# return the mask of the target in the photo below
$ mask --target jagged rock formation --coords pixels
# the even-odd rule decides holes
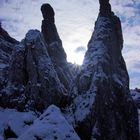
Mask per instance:
[[[71,83],[72,83],[74,77],[73,76],[72,72],[70,70],[69,64],[67,62],[66,58],[66,54],[62,46],[62,42],[59,36],[55,25],[55,21],[54,18],[55,14],[53,8],[48,4],[43,4],[41,8],[42,13],[44,20],[43,18],[42,25],[42,33],[47,44],[47,49],[52,61],[53,61],[54,66],[60,80],[68,91],[69,91]]]
[[[0,22],[0,64],[1,62],[0,67],[0,89],[3,89],[6,85],[8,80],[9,64],[10,57],[15,44],[16,44],[19,42],[17,41],[11,37],[9,35],[2,27]]]
[[[96,22],[94,31],[92,36],[88,44],[88,49],[85,55],[84,61],[81,67],[81,71],[77,77],[76,85],[77,89],[78,95],[74,100],[72,105],[73,109],[74,116],[69,114],[65,116],[69,119],[69,120],[75,127],[82,140],[92,139],[103,140],[122,140],[134,140],[134,139],[138,140],[138,116],[136,107],[130,95],[129,86],[129,79],[124,60],[122,56],[121,51],[123,46],[123,42],[122,33],[120,19],[111,12],[111,7],[107,0],[101,1],[100,3],[100,12],[98,18]]]
[[[21,134],[21,127],[19,127],[20,131],[15,130],[15,126],[10,124],[0,130],[0,138],[6,139],[11,138],[20,140],[25,139],[45,140],[46,139],[68,139],[77,140],[81,138],[81,140],[139,140],[138,115],[136,106],[130,94],[129,85],[129,78],[124,60],[121,53],[123,46],[123,39],[120,19],[111,11],[111,5],[109,4],[109,0],[99,0],[100,6],[100,10],[98,18],[95,24],[95,28],[91,38],[88,44],[88,49],[85,55],[84,61],[82,66],[76,66],[67,62],[66,58],[66,54],[63,48],[62,43],[57,31],[55,24],[55,13],[52,7],[48,4],[43,4],[41,8],[43,17],[41,34],[38,30],[29,30],[24,39],[19,43],[13,39],[2,29],[0,33],[0,52],[2,56],[0,60],[2,64],[0,68],[1,79],[5,79],[1,83],[0,106],[18,109],[19,111],[32,110],[37,113],[31,120],[33,124],[29,121],[20,123],[25,126],[29,124],[28,129],[25,133]],[[59,109],[52,104],[56,105],[62,110],[62,114]],[[45,128],[40,132],[40,127]],[[38,119],[34,121],[34,119],[39,115]],[[0,111],[4,113],[6,109],[4,111]],[[42,112],[44,113],[40,116]]]
[[[62,46],[62,43],[57,32],[56,27],[54,23],[54,12],[50,5],[46,4],[41,7],[44,19],[42,23],[42,34],[36,30],[30,30],[26,35],[25,39],[23,39],[21,43],[16,45],[15,46],[12,53],[10,64],[9,76],[9,80],[6,89],[2,90],[1,97],[1,106],[5,107],[6,106],[15,108],[15,106],[18,110],[33,109],[42,110],[47,107],[51,104],[54,104],[63,107],[67,105],[71,98],[71,95],[69,95],[71,84],[74,79],[74,67],[72,72],[72,69],[69,63],[67,63],[66,54]]]
[[[26,108],[41,110],[47,107],[51,104],[55,104],[59,106],[63,106],[63,105],[68,99],[68,95],[67,91],[63,85],[60,81],[54,68],[54,66],[51,60],[47,50],[47,45],[43,39],[43,37],[39,31],[35,30],[30,30],[26,35],[25,39],[19,44],[14,49],[11,61],[11,65],[9,75],[9,81],[4,93],[2,94],[4,95],[6,94],[11,100],[12,101],[16,99],[16,102],[5,103],[10,105],[8,106],[16,106],[17,102],[19,104],[18,109],[23,110]]]

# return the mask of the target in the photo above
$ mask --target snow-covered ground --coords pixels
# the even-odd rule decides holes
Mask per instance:
[[[36,113],[30,112],[18,112],[17,110],[13,109],[4,109],[0,108],[0,140],[4,140],[3,139],[1,139],[5,137],[6,139],[10,137],[10,135],[12,135],[11,137],[17,137],[21,135],[24,131],[26,131],[37,117],[35,114]],[[12,134],[10,134],[11,132]]]
[[[37,114],[36,116],[33,112],[19,112],[14,109],[4,109],[0,108],[0,140],[45,140],[80,140],[79,136],[76,133],[72,126],[68,124],[68,123],[62,114],[59,108],[53,105],[51,105],[44,113],[37,118]]]
[[[67,121],[61,112],[59,108],[53,105],[52,105],[48,107],[44,113],[40,115],[36,114],[35,113],[30,111],[28,112],[19,112],[15,109],[11,109],[5,108],[7,109],[0,108],[0,140],[63,140],[61,139],[70,140],[80,140],[79,136],[78,136],[73,128]],[[139,102],[140,96],[140,92],[139,92],[136,90],[131,90],[131,94],[134,100]],[[138,109],[139,119],[139,133],[140,131],[140,108]]]

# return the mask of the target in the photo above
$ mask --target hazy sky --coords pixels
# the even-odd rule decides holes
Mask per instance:
[[[99,7],[98,0],[0,0],[0,19],[4,28],[8,31],[10,35],[18,40],[22,40],[29,29],[39,29],[40,31],[42,16],[40,10],[42,3],[50,3],[53,7],[55,11],[56,15],[55,17],[56,21],[56,25],[60,36],[63,42],[63,46],[67,54],[68,61],[79,64],[81,64],[87,47],[87,44],[90,38],[94,28],[94,24],[98,15]],[[120,18],[122,22],[123,33],[124,39],[124,44],[123,55],[125,59],[129,73],[131,81],[131,88],[140,87],[140,0],[110,0],[112,5],[112,9]]]

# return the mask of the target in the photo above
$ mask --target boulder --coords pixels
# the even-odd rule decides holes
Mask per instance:
[[[53,105],[50,105],[47,110],[36,120],[35,120],[33,125],[18,138],[17,140],[26,140],[24,139],[31,140],[80,140],[80,139],[76,133],[71,125],[69,125],[65,118],[63,116],[59,108]]]

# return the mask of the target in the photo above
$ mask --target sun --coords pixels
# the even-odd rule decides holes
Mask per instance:
[[[84,54],[82,53],[68,52],[67,55],[67,61],[73,63],[73,64],[82,65],[84,57]]]

